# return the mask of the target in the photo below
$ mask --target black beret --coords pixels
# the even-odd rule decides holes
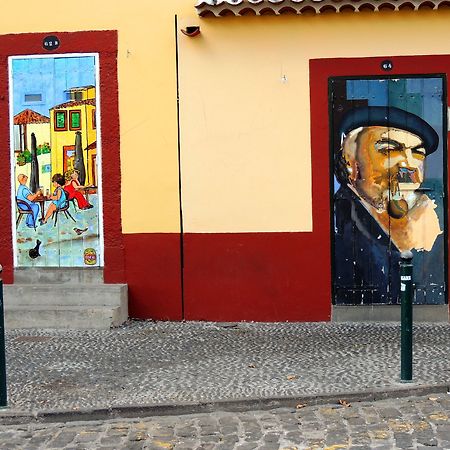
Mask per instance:
[[[386,126],[400,129],[408,131],[420,137],[424,143],[424,147],[427,155],[433,153],[437,148],[439,141],[439,137],[435,130],[425,121],[417,115],[395,107],[373,106],[353,108],[343,116],[340,126],[340,133],[345,135],[349,132],[360,127],[375,126]]]

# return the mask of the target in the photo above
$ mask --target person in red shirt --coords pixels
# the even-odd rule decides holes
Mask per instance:
[[[83,191],[86,186],[81,185],[79,181],[78,182],[79,172],[75,168],[73,170],[66,172],[66,183],[64,188],[68,195],[69,200],[76,199],[79,209],[84,210],[94,207],[88,202],[83,194]]]

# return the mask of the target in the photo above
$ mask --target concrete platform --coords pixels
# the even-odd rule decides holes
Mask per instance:
[[[341,305],[337,306],[335,304],[332,308],[332,322],[362,322],[366,321],[371,322],[399,322],[401,319],[401,309],[400,305],[365,305],[349,306]],[[449,323],[449,306],[445,304],[443,305],[413,305],[413,318],[414,322],[430,322],[435,323],[440,322]]]
[[[11,285],[4,285],[5,325],[7,329],[26,328],[94,329],[106,329],[120,325],[128,319],[128,301],[127,284],[103,284],[103,271],[99,269],[90,270],[80,269],[71,270],[63,269],[33,269],[15,270],[15,283]]]

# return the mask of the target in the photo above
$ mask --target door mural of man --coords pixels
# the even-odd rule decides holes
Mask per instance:
[[[13,186],[14,198],[14,254],[16,267],[97,267],[102,265],[101,201],[97,177],[97,145],[98,139],[96,123],[97,106],[98,64],[97,55],[89,54],[74,55],[10,57],[12,127],[11,158],[14,163]],[[68,162],[67,148],[73,149],[70,166]]]
[[[436,304],[445,302],[444,216],[443,195],[444,190],[443,155],[444,116],[441,78],[410,79],[332,80],[330,84],[332,94],[333,144],[335,184],[333,200],[334,204],[334,228],[333,232],[334,252],[334,300],[336,304],[394,304],[399,302],[399,260],[401,251],[412,250],[414,255],[414,278],[417,290],[415,303]]]

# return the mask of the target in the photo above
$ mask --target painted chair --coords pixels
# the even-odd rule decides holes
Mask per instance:
[[[29,214],[33,215],[33,212],[30,206],[24,201],[16,197],[16,203],[18,211],[18,215],[16,223],[16,227],[17,229],[23,216]],[[36,224],[34,224],[34,228],[36,232]]]
[[[70,213],[69,210],[69,204],[70,204],[69,200],[67,200],[64,206],[60,208],[58,208],[54,211],[52,215],[52,219],[54,219],[54,227],[56,226],[58,218],[58,214],[62,211],[67,219],[69,218],[73,220],[72,221],[76,222],[76,221]],[[66,196],[68,199],[68,194],[66,191]]]
[[[69,204],[71,203],[73,206],[74,212],[77,213],[78,211],[78,209],[75,202],[75,198],[72,198],[68,200]]]

